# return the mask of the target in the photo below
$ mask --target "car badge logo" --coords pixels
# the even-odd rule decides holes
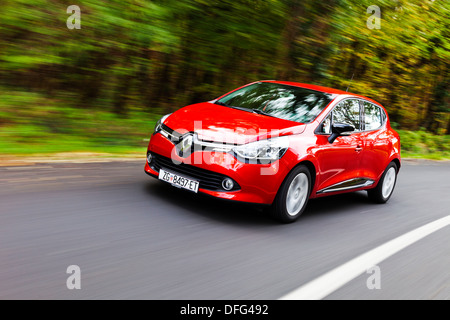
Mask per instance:
[[[186,135],[178,145],[178,148],[179,152],[181,155],[186,153],[186,152],[190,151],[193,143],[193,137],[190,133],[189,135]]]

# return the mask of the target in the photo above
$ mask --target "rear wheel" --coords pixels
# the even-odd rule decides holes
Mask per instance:
[[[301,165],[293,169],[283,183],[279,190],[271,209],[271,213],[273,217],[285,223],[293,222],[298,219],[305,209],[308,201],[311,189],[311,176],[307,167]]]
[[[393,162],[391,162],[386,169],[381,178],[377,186],[373,189],[366,190],[370,199],[377,203],[386,203],[392,195],[396,183],[398,170],[397,165]]]

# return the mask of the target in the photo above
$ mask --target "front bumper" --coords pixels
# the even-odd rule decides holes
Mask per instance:
[[[270,164],[250,164],[239,161],[232,155],[228,153],[205,151],[197,151],[185,158],[179,157],[174,150],[174,144],[160,134],[154,134],[151,139],[148,150],[150,152],[157,155],[172,159],[176,163],[180,163],[206,170],[231,178],[239,185],[239,189],[231,191],[213,190],[199,187],[199,192],[223,199],[260,204],[271,204],[274,200],[278,190],[289,170],[288,165],[284,162],[289,161],[290,153],[286,154],[279,160]],[[149,174],[157,178],[160,173],[146,162],[145,171]]]

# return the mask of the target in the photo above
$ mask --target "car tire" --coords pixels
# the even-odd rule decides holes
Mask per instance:
[[[297,220],[306,208],[309,198],[311,190],[311,175],[307,167],[303,165],[299,165],[290,172],[282,184],[270,209],[272,217],[284,223],[290,223]]]
[[[387,167],[384,172],[380,180],[375,188],[367,190],[369,198],[373,201],[377,203],[386,203],[390,198],[394,190],[397,179],[397,175],[398,171],[397,165],[392,161]]]

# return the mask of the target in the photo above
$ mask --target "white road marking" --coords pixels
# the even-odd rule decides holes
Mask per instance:
[[[281,297],[279,300],[317,300],[322,299],[332,293],[363,273],[368,269],[378,264],[398,252],[429,235],[449,225],[450,225],[450,215],[434,221],[398,237],[345,263],[338,267],[309,282],[295,290]]]

